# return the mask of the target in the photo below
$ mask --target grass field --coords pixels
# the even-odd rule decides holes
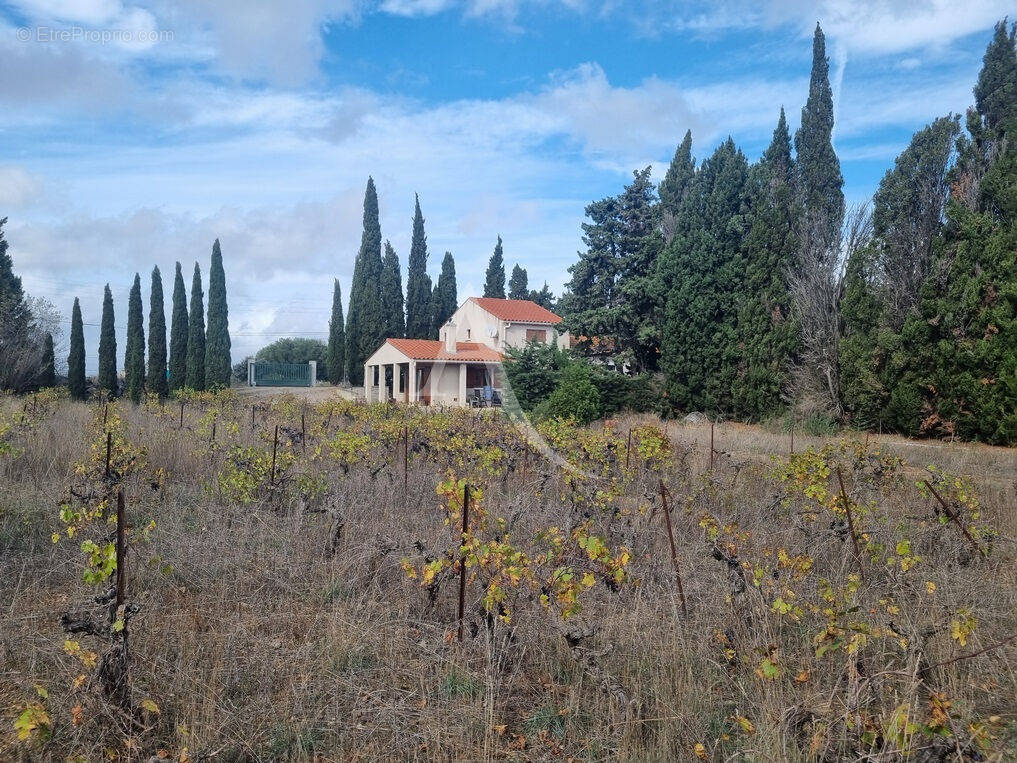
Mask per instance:
[[[1017,755],[1017,597],[1017,454],[1005,449],[871,437],[816,438],[785,433],[732,424],[717,425],[710,470],[710,429],[634,415],[584,429],[556,422],[527,435],[497,412],[415,410],[286,396],[250,400],[227,394],[198,396],[181,405],[79,404],[52,397],[0,400],[0,757],[5,760],[610,760],[1013,760]],[[126,575],[117,588],[112,558],[117,493],[122,489],[126,508]],[[466,559],[461,643],[458,617],[461,555]],[[95,605],[97,595],[120,592],[124,608]],[[465,485],[470,495],[469,532],[461,537]],[[91,631],[68,632],[60,623],[67,623],[91,622]]]

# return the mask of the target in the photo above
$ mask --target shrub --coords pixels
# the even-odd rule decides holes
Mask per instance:
[[[600,416],[601,405],[600,394],[592,381],[592,374],[587,363],[577,362],[569,365],[563,373],[560,382],[546,402],[540,406],[541,412],[547,416],[573,420],[581,424],[587,424]]]

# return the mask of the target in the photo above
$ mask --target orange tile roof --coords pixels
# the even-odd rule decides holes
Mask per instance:
[[[406,356],[416,360],[439,360],[489,362],[501,362],[503,358],[502,354],[485,345],[472,342],[456,342],[456,353],[450,353],[446,351],[444,342],[436,340],[395,338],[388,338],[386,341]]]
[[[557,324],[563,319],[549,310],[529,300],[518,300],[477,297],[469,298],[482,308],[501,320],[519,322]]]

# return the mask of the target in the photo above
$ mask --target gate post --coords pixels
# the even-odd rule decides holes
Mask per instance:
[[[317,364],[315,360],[309,360],[310,370],[310,381],[309,386],[313,387],[316,383],[316,366]]]
[[[253,358],[248,359],[248,386],[256,386],[255,382],[254,367],[255,362]]]

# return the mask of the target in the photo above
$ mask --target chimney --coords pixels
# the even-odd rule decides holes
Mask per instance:
[[[444,341],[446,353],[454,354],[456,351],[456,325],[450,321],[445,324],[444,331]]]

